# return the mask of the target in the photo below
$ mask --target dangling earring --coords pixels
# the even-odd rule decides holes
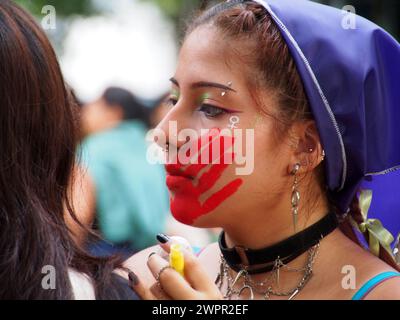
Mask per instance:
[[[292,189],[291,206],[292,204],[292,213],[293,221],[294,231],[296,234],[297,229],[298,211],[298,207],[300,200],[300,193],[298,189],[298,183],[297,174],[300,168],[300,164],[296,163],[291,173],[294,177],[294,183]]]

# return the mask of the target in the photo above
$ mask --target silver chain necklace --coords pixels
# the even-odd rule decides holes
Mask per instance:
[[[227,286],[227,291],[223,298],[231,300],[234,296],[238,299],[247,290],[250,294],[250,300],[254,300],[254,293],[261,295],[265,300],[269,300],[271,296],[289,297],[288,300],[293,300],[309,281],[313,274],[313,266],[321,243],[319,243],[308,250],[308,259],[305,266],[302,268],[293,268],[283,263],[279,257],[275,261],[273,269],[265,280],[257,283],[252,280],[250,275],[246,270],[242,269],[237,273],[236,277],[232,277],[231,270],[223,256],[221,255],[220,271],[215,283],[219,286],[220,291],[222,291],[222,287],[226,282]],[[273,289],[273,283],[277,283],[279,286],[280,270],[283,270],[291,272],[302,272],[303,276],[297,286],[291,290],[284,292],[277,291]],[[243,285],[239,288],[235,288],[240,279],[243,279]]]

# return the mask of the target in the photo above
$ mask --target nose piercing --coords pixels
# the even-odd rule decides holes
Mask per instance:
[[[169,143],[166,143],[165,147],[163,149],[164,152],[169,152]]]

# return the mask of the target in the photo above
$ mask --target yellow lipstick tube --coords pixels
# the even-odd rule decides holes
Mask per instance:
[[[170,248],[170,253],[169,258],[170,266],[176,271],[183,276],[184,276],[184,255],[182,251],[182,245],[178,244],[172,244]]]

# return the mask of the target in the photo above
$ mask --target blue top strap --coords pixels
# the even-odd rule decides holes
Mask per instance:
[[[361,300],[372,290],[378,285],[384,281],[394,277],[400,276],[400,273],[396,272],[384,272],[380,274],[379,274],[368,281],[364,284],[352,298],[352,300]]]

